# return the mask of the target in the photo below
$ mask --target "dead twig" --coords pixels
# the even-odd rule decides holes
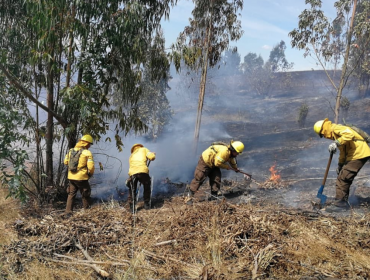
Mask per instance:
[[[109,277],[109,273],[102,269],[96,265],[94,264],[89,265],[100,275],[104,277]],[[89,255],[85,249],[77,242],[75,242],[75,246],[79,249],[80,249],[83,254],[90,262],[94,262],[94,261]]]
[[[162,256],[156,255],[156,254],[149,251],[143,249],[142,251],[145,255],[154,259],[156,259],[164,261],[168,260],[185,265],[185,266],[189,267],[198,268],[195,266],[190,264],[174,258],[167,256]]]
[[[173,244],[177,244],[177,240],[175,238],[174,240],[170,240],[161,242],[154,244],[154,246],[160,246],[175,243]]]
[[[130,264],[130,262],[125,260],[124,260],[120,262],[111,262],[99,261],[83,260],[72,257],[59,254],[55,253],[54,252],[54,256],[61,258],[64,258],[72,260],[75,262],[82,263],[100,264],[103,264],[115,266],[126,266]]]

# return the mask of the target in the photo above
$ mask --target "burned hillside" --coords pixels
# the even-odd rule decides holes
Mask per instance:
[[[127,175],[127,152],[133,143],[146,141],[142,138],[127,139],[119,173],[113,167],[100,171],[92,180],[93,208],[83,212],[78,200],[76,212],[70,219],[63,216],[65,202],[51,201],[49,206],[39,207],[35,204],[22,207],[20,217],[2,222],[4,229],[14,236],[2,245],[2,278],[7,279],[105,279],[309,279],[368,279],[370,275],[370,240],[369,227],[370,203],[369,164],[365,165],[352,186],[350,199],[351,209],[342,213],[328,213],[319,204],[316,195],[322,181],[329,156],[327,148],[330,142],[317,136],[311,127],[317,120],[334,116],[330,102],[333,97],[324,78],[311,80],[302,74],[301,80],[308,84],[298,83],[288,92],[272,92],[270,96],[262,97],[250,94],[241,86],[224,94],[206,100],[197,155],[191,153],[196,105],[184,102],[173,107],[175,111],[171,126],[154,142],[144,142],[159,157],[150,166],[150,173],[154,180],[153,209],[144,211],[141,194],[137,215],[130,214],[127,203],[127,188],[123,185]],[[222,197],[215,201],[208,201],[210,190],[207,180],[196,195],[197,201],[191,206],[184,204],[188,185],[191,179],[200,153],[214,141],[230,141],[231,139],[243,141],[246,150],[237,158],[240,170],[252,175],[252,180],[245,180],[243,174],[222,170]],[[370,99],[358,97],[355,90],[349,90],[344,93],[352,102],[346,120],[370,131],[370,123],[367,117],[370,109]],[[330,169],[324,192],[330,201],[334,196],[336,154]],[[308,104],[309,112],[304,126],[300,127],[297,122],[298,111],[302,103]]]

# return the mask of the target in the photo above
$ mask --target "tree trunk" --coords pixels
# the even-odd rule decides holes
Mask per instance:
[[[346,51],[343,64],[341,76],[340,83],[338,90],[336,99],[335,114],[335,123],[337,124],[339,119],[340,99],[341,101],[342,93],[345,83],[345,77],[347,69],[347,66],[349,58],[349,53],[351,45],[351,40],[353,29],[353,25],[357,4],[357,0],[354,0],[352,15],[349,30],[347,36],[347,44]]]
[[[53,186],[53,134],[54,130],[53,123],[53,115],[48,111],[47,118],[47,123],[45,139],[46,141],[46,173],[47,177],[46,182],[46,186]],[[54,79],[54,71],[52,67],[53,62],[52,61],[48,63],[47,88],[47,106],[50,110],[54,110],[54,100],[53,96],[54,92],[54,87],[53,83]]]
[[[201,119],[202,111],[204,100],[205,91],[207,75],[208,63],[208,59],[212,29],[212,2],[214,1],[211,1],[210,14],[211,12],[207,36],[204,48],[202,72],[200,86],[200,90],[198,102],[197,116],[194,137],[194,153],[196,156],[197,152],[198,144],[200,127],[201,123]]]

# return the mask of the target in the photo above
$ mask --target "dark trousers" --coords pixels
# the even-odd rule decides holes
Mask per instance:
[[[68,197],[67,199],[66,212],[71,212],[73,211],[74,201],[78,191],[80,191],[82,198],[83,208],[87,210],[90,206],[91,187],[90,186],[88,180],[69,180],[69,185],[67,188]]]
[[[148,173],[138,173],[138,174],[132,175],[130,178],[130,183],[128,184],[129,190],[128,201],[131,205],[132,204],[134,199],[136,202],[136,193],[138,185],[139,182],[143,185],[144,189],[143,195],[144,199],[144,203],[149,203],[151,198],[151,179]]]
[[[221,172],[220,168],[216,167],[210,168],[212,167],[207,166],[203,159],[201,155],[197,165],[194,173],[194,177],[191,182],[190,185],[190,189],[192,192],[196,192],[204,182],[208,176],[211,188],[211,192],[215,193],[219,191],[221,187]]]
[[[354,179],[357,175],[358,173],[370,157],[366,157],[366,158],[355,160],[350,161],[344,165],[337,178],[336,183],[336,196],[335,198],[339,200],[348,200],[349,195],[350,187]]]

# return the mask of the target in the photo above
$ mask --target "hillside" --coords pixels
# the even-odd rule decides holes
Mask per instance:
[[[54,201],[42,208],[33,203],[12,210],[17,212],[7,216],[8,200],[1,201],[2,229],[3,234],[1,268],[1,279],[242,279],[370,279],[370,234],[369,227],[370,209],[369,164],[365,165],[353,185],[350,200],[352,208],[344,213],[329,213],[318,204],[317,191],[321,185],[329,155],[327,148],[331,141],[317,137],[312,128],[316,121],[333,115],[329,102],[333,99],[329,84],[317,71],[294,73],[296,81],[288,92],[274,91],[266,98],[250,94],[242,83],[236,83],[234,88],[221,78],[216,85],[219,89],[230,88],[225,94],[206,98],[197,156],[190,156],[189,144],[193,134],[194,102],[190,104],[180,101],[180,105],[173,105],[175,112],[172,125],[156,143],[148,143],[157,153],[158,159],[150,166],[155,188],[153,202],[154,208],[148,211],[143,209],[141,200],[136,216],[130,213],[126,204],[126,190],[122,183],[125,175],[117,182],[117,190],[125,194],[118,196],[110,176],[102,174],[93,190],[94,204],[91,210],[81,211],[79,201],[75,215],[67,219],[62,214],[66,203]],[[223,170],[223,198],[216,201],[207,201],[210,186],[205,182],[197,196],[197,202],[192,206],[185,205],[183,197],[200,153],[214,141],[240,139],[245,145],[245,152],[238,157],[238,167],[252,175],[253,182],[246,181],[241,174]],[[369,118],[370,98],[359,99],[354,90],[349,89],[344,92],[351,102],[347,120],[370,130]],[[324,192],[330,199],[334,197],[335,171],[337,160],[335,155]],[[302,102],[308,105],[309,113],[304,127],[299,127],[296,120]],[[135,142],[144,140],[134,138]]]

